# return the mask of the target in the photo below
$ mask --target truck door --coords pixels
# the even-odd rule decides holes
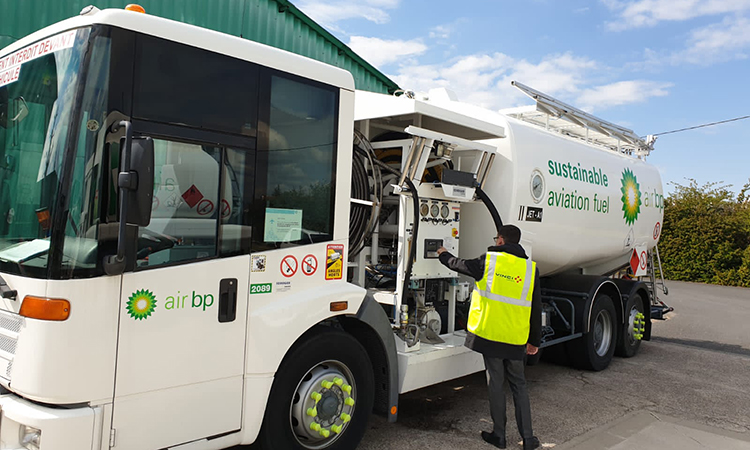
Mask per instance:
[[[240,430],[243,394],[243,378],[250,257],[241,248],[245,230],[240,216],[245,187],[252,189],[252,173],[245,165],[254,161],[254,151],[195,142],[180,141],[153,136],[155,143],[155,182],[151,224],[139,229],[135,270],[122,276],[115,394],[112,427],[115,431],[115,446],[119,449],[159,449]]]

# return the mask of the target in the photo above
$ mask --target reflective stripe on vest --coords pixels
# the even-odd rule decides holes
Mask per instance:
[[[505,253],[488,252],[486,257],[484,277],[476,283],[472,298],[467,329],[474,334],[488,340],[516,345],[527,344],[529,334],[531,309],[536,266],[534,262]]]

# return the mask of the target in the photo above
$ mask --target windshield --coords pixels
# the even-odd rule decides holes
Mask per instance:
[[[61,205],[60,193],[68,190],[60,187],[70,175],[65,176],[65,164],[70,167],[69,171],[83,172],[86,158],[86,139],[79,139],[80,126],[72,125],[80,119],[86,127],[89,112],[76,113],[77,104],[86,103],[85,99],[79,100],[80,95],[83,61],[88,49],[90,29],[86,28],[62,33],[43,40],[12,53],[0,56],[0,270],[35,277],[49,277],[48,257],[55,219],[60,213],[56,208],[66,208],[66,228],[66,234],[76,236],[79,229],[81,210],[87,206],[80,192],[85,192],[85,186],[73,186],[65,205]],[[66,151],[72,143],[77,143],[75,154],[66,156]],[[79,181],[85,178],[82,172]]]

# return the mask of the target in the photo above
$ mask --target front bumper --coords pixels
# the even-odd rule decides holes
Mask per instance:
[[[36,404],[12,394],[0,395],[0,450],[23,450],[19,434],[22,426],[29,426],[41,430],[40,450],[98,450],[101,442],[101,431],[95,432],[95,424],[102,424],[102,408],[94,408],[86,406],[68,409],[62,408],[52,408]]]

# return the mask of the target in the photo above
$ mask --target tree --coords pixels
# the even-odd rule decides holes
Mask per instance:
[[[691,281],[750,287],[750,204],[747,198],[750,182],[743,188],[736,198],[727,186],[717,183],[708,183],[700,187],[692,178],[686,186],[674,183],[675,191],[665,200],[664,227],[663,235],[659,245],[666,277],[673,280]]]

